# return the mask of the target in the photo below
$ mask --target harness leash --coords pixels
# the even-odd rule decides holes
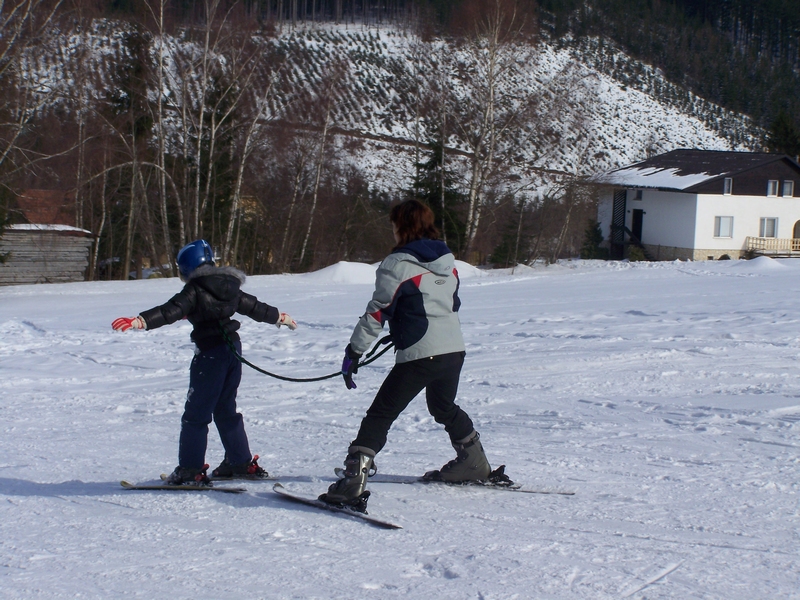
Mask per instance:
[[[340,376],[342,375],[341,370],[328,375],[310,378],[294,378],[278,375],[265,370],[253,364],[240,355],[220,320],[220,329],[224,339],[229,348],[240,362],[263,374],[283,381],[294,382],[311,382],[320,381]],[[359,363],[358,367],[366,366],[379,358],[394,346],[389,335],[387,335],[379,340],[372,349],[365,356],[365,360]],[[387,347],[376,353],[379,347],[387,343]]]

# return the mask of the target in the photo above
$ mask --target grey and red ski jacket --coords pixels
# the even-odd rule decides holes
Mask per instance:
[[[140,314],[149,330],[173,323],[185,317],[194,327],[190,337],[202,352],[225,342],[221,326],[233,342],[238,341],[239,322],[230,318],[236,313],[242,314],[260,322],[276,324],[280,315],[278,309],[260,301],[256,297],[241,291],[240,287],[245,281],[246,277],[244,273],[232,267],[216,267],[212,265],[201,265],[190,274],[183,289],[164,304],[145,311]]]
[[[389,322],[390,335],[396,349],[396,362],[401,363],[465,350],[458,314],[460,300],[458,296],[459,280],[452,252],[444,242],[421,238],[397,249],[384,259],[377,270],[375,291],[365,313],[359,320],[350,339],[350,348],[362,355],[380,334],[385,323]]]

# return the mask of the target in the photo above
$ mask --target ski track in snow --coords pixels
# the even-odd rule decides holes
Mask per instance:
[[[370,513],[403,525],[404,530],[382,531],[353,520],[285,502],[271,492],[272,482],[244,482],[249,494],[166,494],[122,490],[118,480],[153,481],[176,465],[177,441],[192,352],[187,322],[148,332],[112,332],[110,322],[164,302],[182,286],[177,279],[5,287],[0,297],[0,598],[196,598],[627,598],[800,598],[800,372],[796,366],[800,355],[800,261],[761,259],[750,261],[650,263],[567,262],[545,268],[492,272],[463,268],[461,319],[468,351],[458,400],[474,419],[493,467],[504,462],[511,477],[527,487],[575,490],[576,496],[545,496],[413,485],[371,484]],[[275,381],[246,368],[238,399],[254,454],[287,488],[311,496],[324,491],[392,361],[388,354],[357,374],[358,390],[347,391],[339,378],[306,384]],[[372,293],[371,266],[342,263],[313,274],[249,277],[245,290],[291,314],[300,323],[295,333],[242,319],[243,354],[254,364],[286,376],[306,377],[336,372],[352,328]],[[440,466],[453,456],[446,436],[417,398],[397,421],[377,462],[380,472],[413,475]],[[207,459],[214,467],[223,453],[212,424]]]

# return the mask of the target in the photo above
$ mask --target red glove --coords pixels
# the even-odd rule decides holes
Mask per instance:
[[[285,325],[291,330],[295,330],[297,327],[297,323],[286,313],[281,313],[276,325],[279,329],[281,325]]]
[[[143,319],[139,316],[132,318],[123,317],[115,319],[112,323],[112,329],[120,331],[126,331],[129,329],[146,329],[146,325]]]

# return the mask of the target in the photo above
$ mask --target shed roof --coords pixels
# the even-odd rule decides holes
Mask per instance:
[[[49,225],[45,224],[13,224],[6,227],[6,231],[19,232],[27,231],[44,232],[59,232],[79,234],[86,234],[91,236],[92,232],[84,229],[66,225],[56,224]]]
[[[636,188],[653,188],[665,190],[688,192],[694,187],[716,179],[735,176],[744,172],[778,161],[787,161],[800,171],[800,165],[790,157],[782,154],[686,149],[678,149],[651,158],[644,161],[599,175],[594,179],[599,183]]]

